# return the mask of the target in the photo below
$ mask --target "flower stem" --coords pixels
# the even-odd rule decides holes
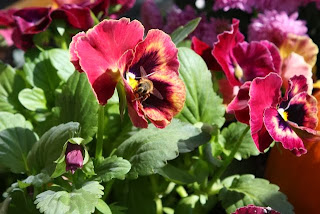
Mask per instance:
[[[97,140],[96,149],[95,153],[95,157],[96,159],[100,159],[102,157],[103,143],[103,137],[104,119],[104,106],[100,105],[99,107],[98,114],[98,123]]]
[[[209,182],[208,186],[211,190],[211,187],[213,187],[218,179],[220,178],[232,161],[242,142],[244,137],[247,133],[249,131],[250,127],[248,126],[242,133],[240,137],[236,143],[228,157],[223,161],[222,165],[217,171],[214,175],[210,182]]]

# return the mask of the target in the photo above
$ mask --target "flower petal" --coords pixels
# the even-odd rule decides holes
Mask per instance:
[[[80,72],[83,72],[79,63],[79,58],[77,54],[76,47],[75,47],[77,42],[78,42],[79,38],[80,40],[81,38],[86,36],[87,35],[83,32],[81,32],[77,34],[72,38],[72,42],[71,42],[69,47],[70,53],[70,61],[72,62],[76,69],[77,70]]]
[[[128,105],[132,102],[133,108],[138,111],[138,115],[141,115],[140,110],[157,128],[163,128],[170,123],[170,122],[175,115],[182,110],[184,104],[186,93],[184,83],[179,77],[178,71],[179,65],[177,54],[177,49],[169,36],[160,30],[150,30],[145,40],[138,44],[135,50],[134,58],[128,71],[135,76],[139,82],[143,75],[141,72],[141,67],[145,70],[147,77],[152,83],[153,87],[161,94],[161,98],[150,92],[149,97],[144,100],[137,100],[136,96],[132,96],[133,92],[129,95]],[[140,107],[139,111],[135,107]]]
[[[265,109],[271,107],[275,107],[279,102],[281,94],[280,90],[282,83],[280,76],[274,73],[270,73],[270,74],[263,78],[255,78],[252,82],[249,90],[249,94],[250,98],[248,103],[249,107],[250,117],[249,125],[250,123],[251,133],[252,137],[259,151],[263,152],[266,147],[267,149],[271,140],[264,136],[268,135],[264,132],[263,115]]]
[[[83,30],[86,30],[90,28],[94,25],[94,22],[92,18],[90,9],[86,7],[82,7],[75,5],[63,5],[63,6],[55,10],[51,13],[51,17],[54,19],[62,19],[66,20],[69,24],[75,28]]]
[[[50,13],[51,9],[49,8],[38,8],[34,7],[36,8],[27,8],[16,11],[13,15],[17,25],[22,34],[36,34],[44,31],[47,29],[51,22]]]
[[[242,76],[237,76],[241,82],[250,81],[257,77],[264,77],[270,73],[270,72],[274,72],[279,73],[280,70],[276,71],[275,66],[274,68],[273,58],[268,48],[261,43],[255,41],[250,43],[244,42],[240,43],[234,47],[232,51],[234,56],[236,60],[243,72]]]
[[[267,108],[264,113],[264,122],[265,126],[272,138],[276,141],[281,142],[284,148],[287,149],[291,150],[295,155],[299,156],[306,153],[307,151],[304,146],[303,142],[290,126],[282,117],[278,112],[276,108],[270,107],[272,108]]]
[[[295,76],[302,75],[307,79],[308,89],[308,93],[309,91],[310,95],[313,87],[312,73],[312,69],[310,65],[305,62],[303,57],[302,56],[295,53],[291,53],[287,58],[283,60],[282,70],[281,77],[283,78],[283,82],[284,88],[288,89],[289,85],[288,84],[289,79]]]
[[[191,48],[199,55],[203,58],[207,65],[209,70],[218,71],[222,70],[222,68],[221,67],[213,56],[212,53],[212,47],[211,47],[206,43],[200,40],[196,37],[194,37],[196,36],[192,37],[192,41]]]
[[[296,95],[291,99],[288,107],[285,111],[287,112],[288,116],[287,115],[288,120],[297,124],[298,126],[313,129],[315,129],[317,125],[318,120],[317,115],[318,110],[317,107],[317,102],[315,98],[305,92],[303,92]]]
[[[319,51],[317,45],[307,36],[302,36],[294,34],[288,34],[287,38],[285,39],[279,49],[280,49],[281,58],[285,59],[286,58],[290,56],[293,52],[304,57],[305,62],[311,66],[311,69],[315,64],[317,59],[317,55]]]
[[[250,98],[249,93],[251,82],[246,82],[240,87],[239,91],[236,96],[227,107],[226,111],[229,113],[233,112],[235,115],[238,121],[249,125],[249,120],[250,120],[248,104],[249,98]]]
[[[244,207],[239,208],[234,212],[231,214],[280,214],[280,213],[274,210],[269,207],[260,207],[253,205],[249,205]]]
[[[142,39],[144,31],[143,27],[140,22],[136,21],[129,22],[129,19],[123,18],[119,20],[105,20],[87,32],[86,36],[74,37],[74,48],[71,56],[77,54],[81,68],[87,75],[90,83],[93,88],[97,98],[100,104],[104,105],[113,94],[116,85],[120,77],[118,61],[126,50],[133,49],[138,42]]]
[[[226,31],[223,33],[218,35],[218,40],[214,45],[213,49],[212,54],[220,65],[225,73],[231,85],[236,86],[236,85],[240,86],[241,82],[235,77],[235,66],[236,60],[234,56],[233,57],[232,49],[240,42],[244,41],[244,36],[240,33],[239,28],[239,20],[235,19],[233,19],[233,23],[231,27],[231,31]]]

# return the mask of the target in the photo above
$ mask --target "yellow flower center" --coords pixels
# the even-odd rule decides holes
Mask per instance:
[[[284,121],[288,121],[288,111],[287,113],[284,109],[280,108],[279,110],[278,108],[278,111],[281,116],[284,120]]]
[[[126,79],[128,83],[131,87],[133,89],[134,89],[138,86],[138,82],[135,78],[135,75],[133,73],[127,72],[126,75]]]

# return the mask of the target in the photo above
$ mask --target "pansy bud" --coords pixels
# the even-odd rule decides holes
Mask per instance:
[[[83,158],[82,151],[83,149],[81,145],[73,144],[69,142],[68,141],[65,154],[66,170],[67,171],[71,171],[72,174],[74,174],[75,170],[79,168],[82,168],[83,164]]]

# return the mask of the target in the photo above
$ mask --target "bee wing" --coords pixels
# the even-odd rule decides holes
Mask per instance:
[[[141,77],[136,77],[136,79],[140,79],[144,77],[148,77],[154,74],[156,71],[153,72],[148,74],[147,73],[143,67],[141,65],[140,68]]]
[[[152,94],[161,100],[163,100],[163,97],[159,91],[155,88],[154,87],[151,93]]]

